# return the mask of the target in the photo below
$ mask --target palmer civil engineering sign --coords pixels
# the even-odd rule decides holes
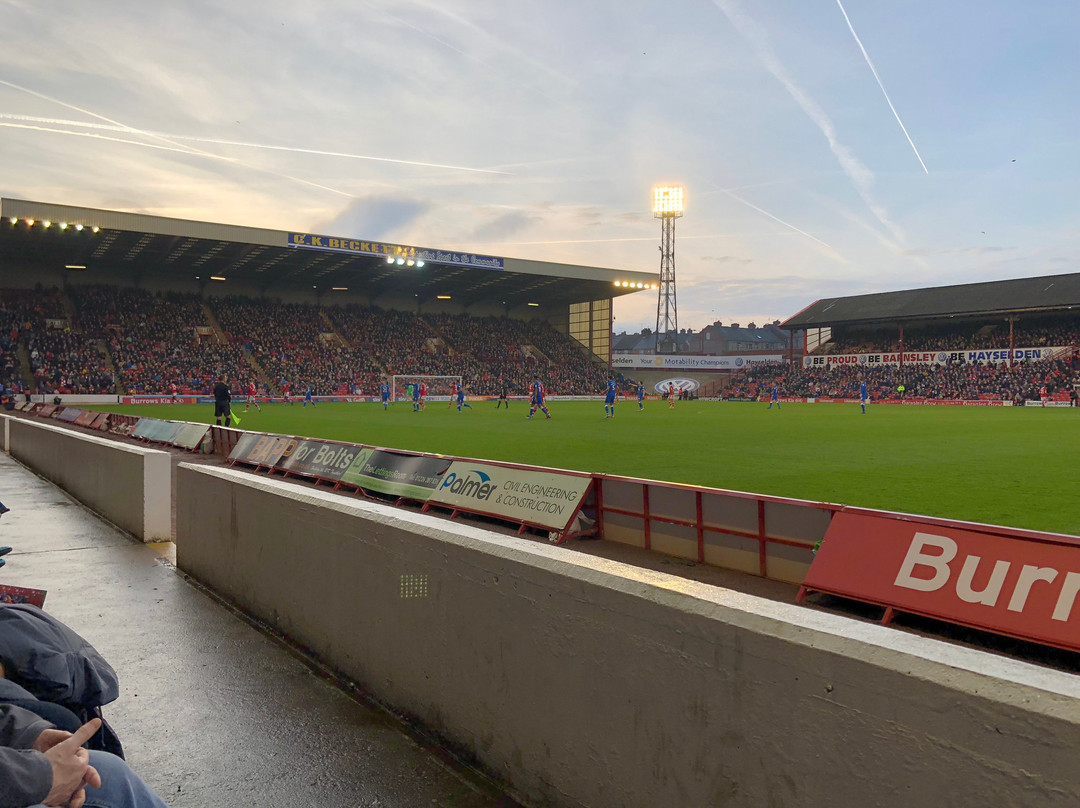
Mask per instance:
[[[567,528],[591,482],[591,477],[502,467],[471,461],[454,461],[428,501],[467,511],[487,514],[561,531]]]

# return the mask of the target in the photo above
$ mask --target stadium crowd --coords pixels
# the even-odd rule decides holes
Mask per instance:
[[[1041,400],[1044,387],[1048,396],[1068,395],[1075,385],[1080,385],[1080,352],[1064,359],[1029,361],[1016,364],[1010,369],[1007,364],[963,364],[941,365],[915,364],[878,366],[844,365],[826,368],[793,368],[772,364],[758,365],[734,375],[722,396],[730,399],[757,398],[775,386],[779,387],[781,396],[800,398],[858,398],[861,383],[866,382],[870,399],[875,401],[905,398],[922,398],[934,400],[1005,400],[1017,403]]]
[[[377,390],[383,377],[403,374],[420,375],[466,375],[471,368],[461,366],[469,358],[452,354],[424,320],[412,313],[349,305],[343,309],[339,308],[329,309],[328,314],[340,334],[354,347],[358,364],[354,370],[357,381],[363,390],[373,392]]]
[[[904,352],[938,350],[984,350],[1005,349],[1009,347],[1009,325],[996,322],[977,326],[927,327],[906,329],[904,336]],[[1013,342],[1015,347],[1080,346],[1080,317],[1046,320],[1020,321],[1014,325]],[[894,352],[899,350],[899,330],[894,328],[887,330],[836,332],[823,352],[837,354]]]
[[[216,344],[200,299],[197,295],[170,293],[156,295],[141,289],[100,286],[81,287],[75,299],[78,310],[77,322],[82,332],[103,341],[108,348],[116,373],[118,390],[130,393],[166,393],[174,383],[182,393],[203,393],[212,383],[215,372],[221,370],[236,371],[242,363],[242,354],[229,352]],[[216,362],[212,366],[207,360],[209,353]]]
[[[329,307],[241,297],[203,299],[193,294],[157,293],[131,288],[84,286],[68,298],[58,290],[3,290],[0,294],[0,382],[8,393],[27,388],[36,393],[169,393],[174,384],[182,394],[206,394],[220,374],[239,395],[251,384],[276,395],[288,387],[299,396],[309,387],[315,395],[375,394],[383,380],[393,375],[461,376],[471,395],[523,395],[539,377],[551,395],[594,395],[602,393],[611,372],[572,339],[545,322],[454,314],[418,314],[359,306]],[[755,397],[763,387],[779,386],[787,397],[857,397],[859,384],[866,380],[873,399],[895,398],[903,384],[906,396],[940,399],[1037,399],[1044,386],[1053,395],[1080,383],[1080,357],[1050,362],[1027,362],[1013,368],[990,365],[839,366],[827,370],[757,366],[733,375],[725,397]],[[905,339],[905,348],[1001,348],[1001,332],[978,329],[913,332]],[[1016,331],[1016,346],[1080,345],[1080,317],[1034,322]],[[830,353],[889,349],[884,333],[871,346],[866,333],[838,337]],[[615,373],[625,394],[633,385]]]

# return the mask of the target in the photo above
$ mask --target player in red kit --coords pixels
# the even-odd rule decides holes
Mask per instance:
[[[171,399],[171,403],[175,405],[178,401],[178,388],[175,382],[170,385]]]
[[[261,408],[256,399],[257,391],[257,387],[254,381],[250,381],[248,386],[247,397],[247,401],[245,407],[245,412],[247,412],[252,404],[254,404],[257,410],[261,412]]]

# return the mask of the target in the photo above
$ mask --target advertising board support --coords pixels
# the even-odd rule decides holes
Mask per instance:
[[[598,537],[708,564],[794,584],[801,583],[810,565],[813,545],[824,536],[833,513],[841,509],[839,505],[808,502],[673,483],[597,474],[595,499]]]

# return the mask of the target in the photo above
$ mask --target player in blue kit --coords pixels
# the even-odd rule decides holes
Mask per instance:
[[[313,400],[312,388],[309,384],[306,389],[305,395],[302,404],[302,408],[306,408],[307,403],[311,403],[314,409],[317,406]]]
[[[606,389],[605,398],[605,412],[607,418],[614,418],[615,403],[617,392],[617,383],[614,378],[609,378]]]
[[[639,382],[637,386],[637,399],[639,406],[639,411],[643,409],[643,403],[645,392],[645,388],[643,382]]]
[[[552,418],[545,405],[544,396],[544,387],[538,378],[533,381],[531,392],[531,403],[530,412],[527,418],[531,419],[538,408],[542,410],[548,419]]]
[[[420,412],[421,395],[420,397],[420,383],[412,384],[412,394],[413,412]]]
[[[860,391],[859,395],[862,415],[866,413],[866,406],[868,399],[868,394],[867,385],[865,381],[860,382]]]
[[[457,386],[456,400],[457,398],[457,408],[458,412],[461,412],[463,407],[471,409],[472,408],[470,404],[466,403],[465,398],[465,387],[463,383]]]
[[[779,395],[779,389],[777,385],[773,385],[772,390],[771,397],[769,405],[767,409],[771,409],[774,403],[779,411],[780,408]]]
[[[387,409],[390,395],[390,384],[384,381],[380,387],[380,391],[381,401],[385,410]]]

